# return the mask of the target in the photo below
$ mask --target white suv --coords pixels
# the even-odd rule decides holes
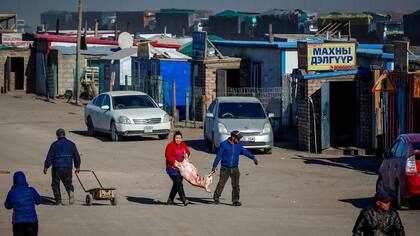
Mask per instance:
[[[165,111],[161,109],[151,97],[144,93],[135,91],[111,91],[113,92],[102,93],[87,104],[85,108],[84,116],[89,135],[95,136],[95,131],[105,132],[111,134],[112,141],[119,141],[125,136],[145,136],[156,135],[161,139],[166,139],[170,133],[171,127],[170,117]]]

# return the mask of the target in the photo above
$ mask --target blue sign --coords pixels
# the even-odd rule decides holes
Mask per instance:
[[[206,59],[207,51],[207,32],[201,31],[196,31],[192,33],[193,40],[192,43],[192,56],[193,60],[196,60],[203,61]]]

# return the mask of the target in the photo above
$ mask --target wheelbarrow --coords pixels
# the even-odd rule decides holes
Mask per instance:
[[[112,206],[113,205],[117,205],[117,200],[116,189],[114,188],[104,188],[101,183],[97,176],[93,170],[80,170],[80,172],[91,172],[94,176],[98,183],[100,187],[98,188],[94,188],[87,190],[86,190],[79,177],[78,173],[76,173],[76,176],[85,193],[87,193],[85,201],[88,206],[92,205],[94,199],[95,200],[109,200]]]

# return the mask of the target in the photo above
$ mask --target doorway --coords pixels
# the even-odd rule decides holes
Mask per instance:
[[[11,88],[9,89],[20,90],[24,90],[24,58],[22,57],[12,57],[10,63],[11,63],[10,70],[10,76]],[[13,85],[14,83],[14,87]]]
[[[322,120],[322,148],[325,149],[331,147],[353,147],[357,146],[358,124],[358,108],[357,83],[354,81],[330,81],[324,83],[322,87],[322,114],[324,118]]]

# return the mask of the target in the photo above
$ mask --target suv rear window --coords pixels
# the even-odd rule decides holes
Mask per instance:
[[[416,143],[412,143],[413,150],[415,150],[420,151],[420,142],[414,142]]]
[[[266,116],[262,107],[261,104],[257,103],[228,103],[224,102],[226,103],[220,103],[219,108],[219,118],[232,119],[264,119],[267,117]]]

